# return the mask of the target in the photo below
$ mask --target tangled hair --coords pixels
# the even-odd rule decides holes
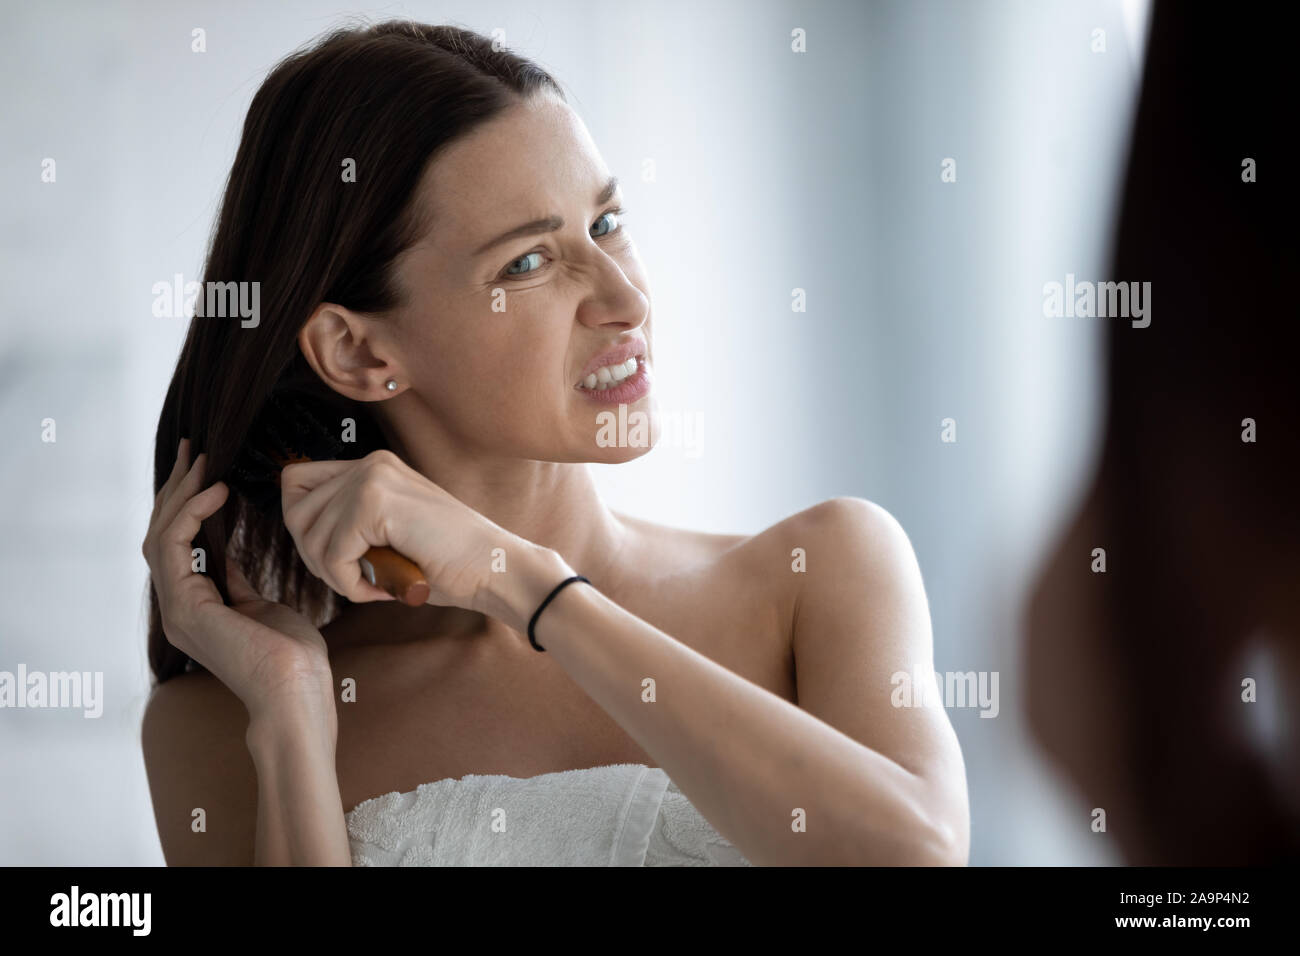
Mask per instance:
[[[155,438],[154,493],[170,476],[180,439],[191,438],[192,455],[207,452],[204,487],[228,474],[269,396],[276,391],[327,401],[353,419],[375,447],[387,446],[366,404],[348,400],[325,385],[303,357],[296,340],[302,327],[321,302],[335,303],[361,313],[380,314],[402,303],[391,269],[396,259],[431,225],[412,199],[425,169],[445,146],[537,91],[566,99],[558,82],[534,62],[494,46],[491,39],[461,28],[393,20],[364,28],[337,30],[275,66],[252,99],[204,266],[202,283],[259,282],[259,322],[247,328],[236,320],[194,316],[161,410]],[[225,600],[227,554],[266,598],[292,606],[322,626],[348,603],[307,571],[279,514],[263,514],[232,485],[227,503],[204,522],[195,544],[205,550],[210,574]],[[162,628],[157,594],[151,579],[148,656],[157,684],[199,665],[169,643]],[[346,159],[355,161],[355,182],[344,182],[341,172]]]

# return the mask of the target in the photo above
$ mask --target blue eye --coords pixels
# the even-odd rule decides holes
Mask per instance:
[[[540,270],[547,260],[543,252],[532,252],[513,261],[500,273],[501,277],[517,277],[530,275]],[[620,231],[622,227],[619,217],[624,216],[624,210],[620,207],[607,211],[598,218],[589,231],[593,238],[603,238]]]
[[[538,252],[534,252],[521,257],[510,264],[505,271],[505,275],[523,275],[533,271],[540,267],[542,254]],[[515,268],[521,263],[525,263],[535,258],[538,260],[537,265],[530,269],[523,269]]]
[[[617,217],[622,211],[622,209],[608,211],[600,217],[592,228],[591,234],[595,237],[600,237],[611,233],[617,230],[619,223]],[[604,232],[597,232],[600,222],[608,220],[612,223]]]

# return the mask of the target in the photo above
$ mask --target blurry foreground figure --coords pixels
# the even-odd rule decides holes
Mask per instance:
[[[1108,345],[1105,426],[1097,475],[1038,579],[1028,609],[1025,675],[1032,732],[1082,793],[1089,809],[1105,810],[1106,833],[1129,865],[1238,865],[1296,861],[1300,854],[1300,533],[1300,405],[1296,372],[1297,252],[1293,171],[1279,131],[1294,113],[1282,26],[1267,7],[1209,8],[1156,1],[1109,280],[1152,283],[1145,328],[1123,318],[1059,320],[1107,322]],[[1251,707],[1279,713],[1281,724],[1272,741],[1253,732]],[[1251,667],[1249,653],[1258,646],[1271,654],[1275,671]],[[1257,703],[1243,700],[1247,677],[1256,681]],[[1105,572],[1093,571],[1096,548],[1105,549]]]

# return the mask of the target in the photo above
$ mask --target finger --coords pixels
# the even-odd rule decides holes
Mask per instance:
[[[230,488],[223,482],[218,482],[184,501],[160,538],[161,564],[165,585],[174,588],[193,574],[191,549],[193,540],[199,532],[202,521],[219,509],[226,500]]]
[[[322,571],[315,559],[315,552],[310,550],[306,536],[315,525],[328,502],[342,485],[340,479],[347,475],[356,463],[342,460],[293,464],[283,469],[280,475],[282,516],[286,527],[293,538],[298,551],[308,569],[318,578],[322,578]]]
[[[312,492],[300,505],[306,510],[314,506],[313,497],[329,494],[331,499],[323,502],[312,529],[304,535],[304,544],[340,594],[344,592],[362,572],[356,560],[371,547],[389,545],[389,530],[384,519],[385,510],[390,501],[386,466],[381,460],[367,460],[349,473],[338,476]]]
[[[342,471],[324,483],[313,488],[295,503],[286,507],[284,521],[304,562],[315,576],[324,580],[326,576],[321,560],[324,546],[338,517],[331,517],[328,511],[329,505],[350,482],[350,474]]]
[[[338,462],[342,467],[334,469],[332,475],[312,485],[295,484],[287,488],[282,484],[282,513],[286,526],[298,542],[316,523],[325,507],[347,483],[348,479],[356,470],[354,462]]]
[[[345,472],[356,466],[357,460],[341,459],[336,460],[301,462],[286,465],[280,472],[280,484],[282,497],[287,504],[296,501],[312,490],[341,472]]]
[[[296,475],[289,475],[291,487],[295,488],[283,502],[286,524],[308,569],[338,593],[351,597],[354,592],[366,593],[370,600],[382,599],[375,594],[387,592],[358,584],[363,576],[356,559],[372,546],[388,544],[380,524],[376,523],[375,494],[348,495],[359,482],[370,482],[369,490],[373,493],[382,482],[377,476],[388,473],[395,460],[391,453],[370,455],[363,459],[316,463],[332,466],[328,469],[316,469],[317,476],[303,476],[303,469]],[[328,471],[334,471],[333,475],[294,500],[293,495]],[[338,558],[338,541],[346,541],[347,556]]]
[[[383,600],[391,596],[365,581],[358,559],[372,547],[389,544],[381,521],[377,521],[376,495],[352,494],[358,484],[374,477],[374,468],[363,466],[341,473],[313,490],[296,505],[293,519],[299,530],[296,540],[302,554],[315,574],[337,592],[355,600]]]
[[[365,540],[355,529],[343,524],[337,524],[324,549],[322,566],[328,576],[326,580],[334,590],[355,602],[391,600],[396,599],[382,588],[372,585],[363,573],[360,560],[373,545]]]
[[[176,484],[189,466],[189,440],[183,437],[178,444],[177,454],[171,472],[156,494],[150,524],[153,524],[163,502],[167,500]]]
[[[158,519],[160,527],[165,528],[169,526],[183,505],[201,489],[207,461],[207,453],[200,453],[182,476],[168,499],[163,502]]]
[[[192,467],[188,455],[190,446],[189,439],[181,439],[171,474],[157,494],[149,526],[142,549],[147,561],[153,561],[152,555],[157,554],[159,538],[176,511],[175,490]]]

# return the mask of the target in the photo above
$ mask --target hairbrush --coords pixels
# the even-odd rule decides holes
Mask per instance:
[[[231,469],[228,483],[242,494],[263,514],[280,510],[280,477],[282,468],[292,463],[329,460],[354,460],[364,456],[370,449],[363,444],[342,441],[324,422],[325,406],[314,407],[302,393],[273,392],[257,417]],[[416,564],[389,547],[371,547],[358,561],[367,580],[409,606],[425,604],[431,591],[423,573]]]

